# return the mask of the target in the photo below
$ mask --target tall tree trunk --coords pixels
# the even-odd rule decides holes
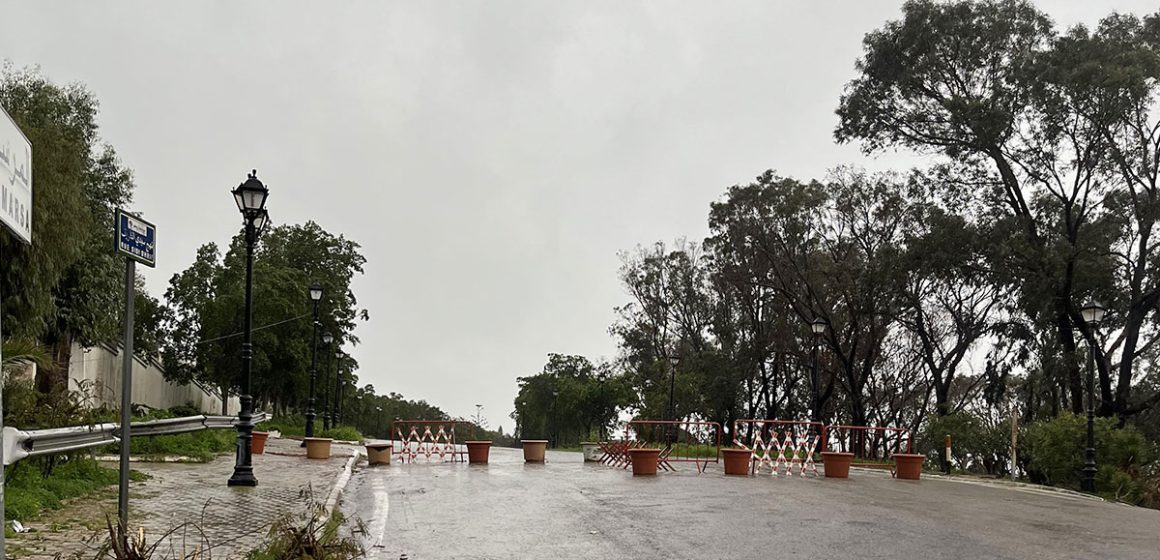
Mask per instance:
[[[1077,346],[1070,317],[1060,297],[1056,297],[1056,324],[1058,337],[1062,348],[1064,358],[1061,363],[1065,369],[1064,381],[1071,398],[1071,409],[1073,413],[1080,414],[1084,412],[1083,394],[1084,396],[1083,380],[1077,357]]]
[[[45,396],[58,387],[68,389],[68,382],[69,366],[71,359],[72,339],[68,335],[63,338],[53,337],[50,342],[52,350],[53,368],[37,368],[35,383],[39,393]]]

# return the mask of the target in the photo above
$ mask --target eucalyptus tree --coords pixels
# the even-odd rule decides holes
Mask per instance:
[[[959,374],[969,365],[974,353],[1001,333],[1012,312],[1006,304],[1010,298],[1009,284],[1001,280],[992,263],[991,237],[986,221],[970,212],[976,207],[960,196],[950,201],[941,199],[936,185],[941,181],[937,174],[915,174],[911,179],[915,218],[904,225],[905,245],[905,278],[896,287],[902,299],[899,325],[905,332],[905,356],[920,364],[933,390],[936,415],[944,416],[964,406],[967,401],[952,402],[952,389]]]
[[[619,320],[610,330],[619,340],[625,367],[634,375],[643,417],[649,419],[679,419],[706,412],[698,409],[697,387],[705,387],[703,378],[715,363],[706,356],[718,350],[711,328],[714,315],[714,294],[703,250],[695,243],[680,241],[671,250],[665,243],[656,243],[647,248],[638,247],[635,253],[622,254],[621,282],[634,301],[617,308]]]
[[[816,181],[805,183],[766,172],[750,185],[730,187],[725,200],[712,204],[710,216],[711,246],[732,260],[740,254],[765,261],[752,269],[768,272],[751,279],[777,295],[779,305],[802,327],[819,317],[828,324],[823,340],[836,371],[822,392],[823,409],[834,396],[834,384],[840,387],[852,422],[862,425],[868,420],[867,387],[879,359],[882,345],[899,311],[899,302],[893,287],[902,279],[901,226],[910,216],[901,190],[907,185],[890,176],[870,176],[851,169],[838,169],[827,183]],[[824,417],[827,413],[814,411],[815,417]]]
[[[1018,303],[1036,328],[1053,331],[1056,344],[1040,346],[1060,356],[1044,356],[1041,363],[1061,368],[1060,385],[1075,412],[1083,409],[1076,333],[1090,341],[1098,354],[1103,413],[1128,410],[1140,335],[1156,298],[1150,233],[1155,217],[1149,202],[1155,183],[1156,123],[1153,113],[1156,83],[1156,19],[1112,15],[1093,34],[1080,26],[1060,37],[1048,17],[1025,0],[939,2],[912,0],[904,5],[902,17],[865,36],[865,52],[857,64],[859,76],[849,83],[838,107],[840,123],[834,134],[841,141],[859,141],[869,153],[897,146],[940,156],[961,173],[964,188],[980,190],[990,199],[997,241],[1004,245],[1002,269],[1019,291]],[[1112,326],[1119,334],[1109,347],[1120,354],[1116,386],[1113,390],[1109,361],[1078,313],[1083,301],[1092,296],[1115,300]]]

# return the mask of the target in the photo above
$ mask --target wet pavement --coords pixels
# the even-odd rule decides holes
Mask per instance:
[[[255,488],[231,488],[225,484],[233,471],[234,455],[222,455],[208,463],[133,463],[132,468],[150,476],[147,480],[130,484],[130,528],[143,530],[147,544],[158,544],[156,558],[185,558],[197,551],[197,558],[227,560],[241,557],[264,541],[271,523],[281,516],[302,511],[307,505],[307,492],[317,501],[325,501],[356,447],[335,444],[329,460],[308,460],[296,440],[270,438],[265,455],[254,455],[254,470],[260,484]],[[93,558],[107,536],[106,519],[116,519],[117,493],[115,485],[90,498],[76,500],[63,509],[46,513],[41,519],[26,524],[35,532],[10,537],[7,550],[12,557],[31,560],[76,557]]]
[[[848,480],[769,476],[727,477],[715,465],[699,476],[691,465],[679,465],[679,472],[634,478],[629,471],[583,462],[580,453],[549,452],[547,465],[524,465],[519,449],[493,448],[490,465],[414,464],[362,468],[351,480],[341,509],[367,523],[368,558],[384,560],[540,558],[571,559],[859,558],[990,559],[1160,559],[1160,512],[1120,505],[1049,490],[926,478],[920,481],[894,481],[887,472],[854,472]]]

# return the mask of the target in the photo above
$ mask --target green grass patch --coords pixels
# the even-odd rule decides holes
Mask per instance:
[[[296,415],[295,416],[281,417],[275,420],[271,421],[262,422],[256,425],[255,430],[267,432],[278,431],[285,437],[289,437],[293,436],[300,437],[305,437],[305,420]],[[316,428],[321,428],[322,424],[321,418],[317,418],[315,424]]]
[[[131,438],[130,452],[133,456],[146,459],[160,459],[166,457],[184,457],[197,462],[208,462],[220,454],[233,452],[236,448],[236,431],[231,429],[214,429],[180,434]],[[112,445],[103,449],[105,453],[116,455],[120,453],[119,445]]]
[[[358,442],[363,440],[364,436],[356,428],[348,426],[339,426],[329,430],[325,430],[319,433],[319,437],[328,438],[344,441],[353,441]]]
[[[854,465],[883,466],[894,466],[894,461],[892,458],[888,459],[868,457],[854,457],[852,463]]]
[[[100,465],[89,457],[71,459],[57,465],[46,478],[35,460],[28,460],[11,467],[9,478],[5,486],[5,518],[25,521],[34,520],[44,512],[61,508],[65,500],[86,496],[103,488],[118,484],[118,470]],[[146,476],[136,471],[130,471],[130,479],[136,481],[146,480]]]
[[[237,435],[236,430],[222,429],[211,429],[181,434],[136,438],[132,438],[130,449],[132,455],[151,456],[177,456],[186,457],[203,462],[208,462],[220,454],[232,452],[236,449]]]
[[[254,430],[267,432],[278,431],[284,437],[305,437],[305,422],[300,416],[291,418],[280,418],[273,421],[262,422],[256,426]],[[321,429],[321,420],[317,419],[315,424],[316,430],[316,437],[327,438],[344,441],[362,441],[365,437],[359,430],[350,426],[340,426],[325,430]]]
[[[675,458],[713,458],[718,456],[718,449],[715,445],[676,443],[672,445],[672,449],[668,456]],[[663,444],[659,446],[663,449]]]

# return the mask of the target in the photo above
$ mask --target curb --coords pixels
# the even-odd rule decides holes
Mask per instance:
[[[210,461],[206,461],[191,457],[174,455],[165,455],[161,456],[130,456],[129,463],[204,463],[211,462],[216,459],[218,455],[216,455]],[[106,462],[111,463],[120,461],[120,456],[104,455],[97,455],[93,459],[98,462]]]
[[[343,468],[325,503],[324,515],[322,520],[323,524],[328,522],[346,486],[351,479],[353,468],[361,456],[361,450],[355,449]]]
[[[1075,498],[1091,501],[1109,503],[1113,503],[1099,496],[1068,489],[1023,482],[998,479],[989,480],[955,476],[937,475],[937,479],[951,482],[996,488],[1002,488],[1012,490],[1021,490],[1060,497]]]

